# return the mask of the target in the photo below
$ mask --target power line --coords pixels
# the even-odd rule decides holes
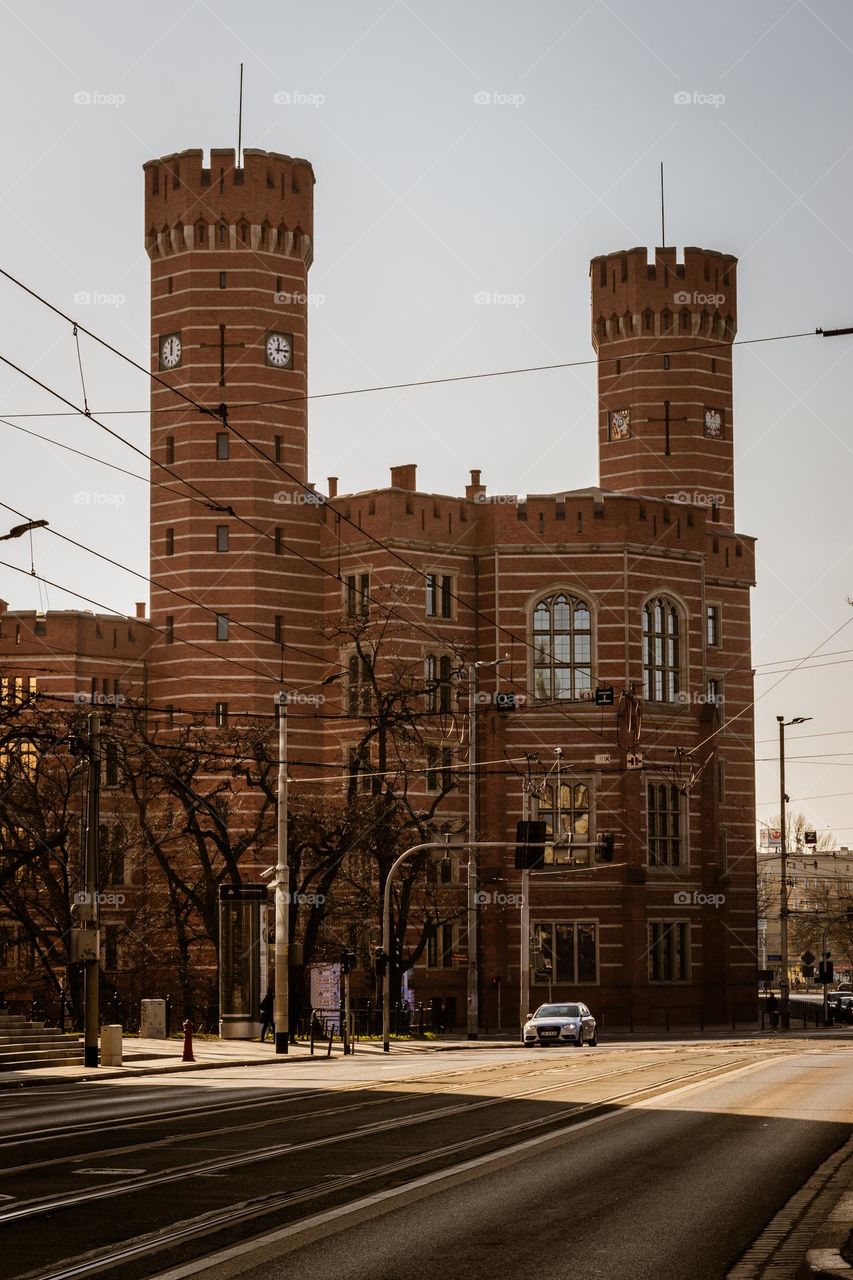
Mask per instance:
[[[202,413],[221,420],[226,428],[263,459],[268,462],[312,498],[316,498],[314,491],[279,462],[267,454],[253,441],[249,439],[230,422],[227,407],[223,404],[218,411],[203,405],[178,387],[174,386],[95,333],[79,325],[82,331],[153,381]],[[292,396],[264,401],[236,403],[231,408],[260,407],[269,404],[283,404],[345,395],[362,394],[383,390],[398,390],[414,386],[439,384],[444,382],[467,381],[496,376],[506,376],[519,373],[544,371],[553,368],[578,367],[583,364],[598,365],[600,360],[596,357],[589,360],[519,369],[492,371],[488,373],[455,376],[450,378],[418,381],[409,383],[387,384],[375,387],[320,394],[313,396]],[[342,520],[383,550],[403,565],[426,581],[429,576],[382,540],[362,529],[350,517],[327,501],[329,508],[338,520]],[[703,343],[690,348],[681,346],[672,350],[679,352],[709,350],[736,345],[750,345],[767,342],[786,340],[815,335],[810,332],[800,332],[755,339],[740,339],[736,343],[720,342]],[[451,591],[451,597],[477,617],[514,641],[535,652],[535,646],[480,610]],[[73,326],[74,320],[42,296],[0,267],[0,273],[13,283]],[[4,357],[0,356],[3,361],[67,404],[73,410],[79,413],[79,408],[13,364]],[[755,705],[756,698],[751,705],[739,712],[722,726],[692,749],[691,755],[713,737]],[[660,357],[661,349],[657,346],[652,352],[642,353],[632,359],[640,360],[651,356]],[[657,729],[658,740],[668,726],[668,722]],[[96,423],[117,438],[121,439],[104,424]],[[325,567],[308,560],[315,568],[323,570]],[[125,441],[133,450],[142,453],[137,447]],[[560,709],[570,719],[576,719],[564,710]],[[180,481],[190,487],[197,488],[186,481]],[[296,554],[295,549],[288,548]],[[604,736],[599,730],[599,736]]]
[[[92,414],[87,414],[52,388],[1,355],[0,360],[72,408],[79,415],[87,418],[117,440],[125,444],[135,452],[193,490],[202,499],[190,499],[207,508],[229,514],[261,536],[276,544],[276,539],[236,512],[232,506],[223,507],[192,482],[184,480],[167,466],[156,462],[150,455],[102,423]],[[448,646],[445,639],[420,623],[405,617],[367,592],[363,597],[386,612],[389,618],[394,616],[399,621],[421,632],[444,649]],[[278,469],[312,497],[316,497],[313,490],[295,477],[229,423],[226,412],[221,419],[216,414],[212,415],[220,420],[240,439]],[[536,648],[532,643],[510,631],[452,592],[451,597],[489,624],[496,627],[533,652]],[[280,542],[282,546],[302,561],[340,583],[339,573],[313,560],[288,543]],[[368,535],[372,541],[426,581],[429,576],[401,556],[386,544],[372,535]],[[330,506],[334,514],[357,530],[359,526],[342,512]],[[168,388],[204,412],[209,412],[178,389]],[[147,372],[150,378],[163,382],[156,375],[145,370],[128,356],[122,356],[142,372]],[[568,719],[583,724],[561,706],[559,711]],[[516,680],[508,679],[511,685],[521,687]],[[600,730],[598,736],[605,737]]]
[[[327,392],[288,396],[248,402],[236,402],[231,408],[254,408],[352,396],[474,381],[575,368],[605,365],[614,362],[617,357],[594,357],[534,366],[526,366],[368,386]],[[179,395],[188,403],[198,406],[194,400],[140,364],[102,337],[84,326],[4,269],[0,268],[1,275],[71,325],[163,386]],[[653,350],[620,359],[638,361],[669,354],[685,354],[769,343],[821,336],[821,330],[809,330],[748,339],[722,340],[668,349],[657,346]],[[101,411],[101,415],[148,413],[148,409]],[[8,414],[12,417],[44,416],[33,414]],[[200,411],[215,415],[215,411],[207,408]]]
[[[103,603],[41,575],[41,581],[54,588],[92,605],[123,622],[132,621],[143,622],[143,620],[129,619],[128,615],[117,612]],[[197,642],[175,635],[174,642],[184,644],[221,661],[242,669],[257,677],[270,678],[267,673],[255,669],[240,661],[208,649]],[[0,566],[30,577],[30,572],[0,559]],[[170,634],[163,628],[157,627],[147,619],[143,625],[164,636]]]
[[[182,592],[168,586],[130,567],[63,533],[51,526],[47,526],[47,531],[62,540],[136,577],[150,585],[167,592],[171,595],[210,614],[215,618],[219,611]],[[296,645],[272,638],[248,624],[235,620],[235,625],[269,644],[274,644],[280,649],[286,649],[310,658],[315,661],[320,655]],[[0,500],[0,506],[23,519],[27,519],[26,515]]]

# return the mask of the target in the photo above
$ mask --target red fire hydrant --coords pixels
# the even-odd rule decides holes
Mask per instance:
[[[195,1062],[193,1051],[193,1023],[188,1019],[183,1022],[184,1038],[182,1061],[187,1062]]]

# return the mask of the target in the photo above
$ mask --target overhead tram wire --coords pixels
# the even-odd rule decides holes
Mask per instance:
[[[48,526],[47,531],[67,543],[74,546],[160,590],[164,591],[188,604],[203,610],[215,618],[220,611],[213,607],[205,604],[195,598],[168,586],[132,568],[61,532],[52,526]],[[268,643],[315,660],[325,661],[322,655],[303,648],[269,636],[248,624],[234,619],[234,625]],[[23,519],[27,519],[26,515],[5,502],[0,501],[0,506]],[[342,673],[347,668],[341,667]],[[146,620],[146,625],[152,625]]]
[[[261,448],[235,428],[229,420],[228,416],[200,403],[181,389],[174,386],[93,332],[82,326],[78,326],[82,331],[153,381],[195,408],[200,413],[211,416],[220,421],[237,437],[305,492],[316,498],[314,491],[290,472],[283,465],[267,455]],[[422,380],[410,383],[390,384],[372,388],[364,388],[332,393],[322,393],[315,395],[303,395],[255,402],[235,403],[232,408],[262,407],[267,404],[284,404],[312,399],[328,398],[386,390],[397,390],[422,385],[435,385],[447,382],[476,380],[496,376],[507,376],[512,374],[586,365],[600,365],[598,357],[582,361],[557,363],[551,365],[468,375],[459,375],[443,379]],[[689,348],[682,347],[678,349],[682,354],[686,352],[717,349],[721,346],[729,348],[735,345],[748,345],[823,335],[823,331],[819,330],[771,336],[764,338],[737,340],[733,343],[705,343]],[[327,501],[325,505],[340,519],[368,537],[372,542],[426,581],[428,575],[375,536],[359,528],[355,522]],[[524,637],[520,637],[451,591],[451,597],[486,623],[532,651],[535,647]],[[73,326],[75,322],[72,318],[2,268],[0,274]],[[691,750],[692,754],[722,730],[726,726],[722,726]],[[55,392],[50,392],[66,403],[77,412],[81,412],[75,406]],[[662,354],[659,347],[647,355],[657,358]],[[754,706],[754,701],[749,708],[745,708],[728,722],[744,714]],[[647,357],[645,352],[631,359],[639,360]],[[658,729],[658,739],[666,728],[665,724]],[[111,434],[115,435],[105,424],[97,423]],[[16,368],[11,362],[0,357],[5,362]],[[141,453],[137,447],[131,444],[130,447]],[[188,481],[180,481],[194,488]],[[33,378],[32,380],[43,386],[38,380]],[[314,568],[324,568],[315,564]],[[293,548],[288,548],[298,554]]]
[[[175,634],[174,643],[180,643],[196,649],[208,656],[241,669],[261,679],[271,679],[268,673],[260,671],[238,660],[216,652],[196,642]],[[125,622],[134,620],[102,603],[58,582],[42,577],[42,581],[49,586],[94,606],[119,621]],[[29,571],[0,559],[0,566],[31,578]],[[167,634],[166,629],[157,627],[148,620],[137,620],[152,630],[164,636]],[[295,693],[301,692],[300,687],[290,690]]]
[[[0,423],[41,441],[151,486],[155,486],[173,494],[177,494],[177,490],[154,479],[128,470],[119,465],[22,426],[0,415]],[[816,670],[837,665],[846,665],[853,662],[853,657],[847,658],[840,662],[821,662],[805,665],[810,655],[794,657],[750,664],[756,675],[765,678],[786,673],[787,664],[797,664],[790,670]],[[845,654],[853,654],[853,649],[841,649],[817,655],[821,658],[831,658]],[[80,410],[70,411],[67,416],[80,417]],[[727,670],[726,675],[739,671],[737,665]],[[186,495],[179,495],[205,506],[200,500],[190,498]],[[15,415],[16,417],[27,416],[66,416],[62,415]],[[765,670],[765,668],[780,668],[780,670]],[[828,736],[822,734],[801,736]],[[271,641],[277,644],[281,642]]]
[[[616,357],[593,357],[538,366],[525,366],[427,379],[422,379],[328,392],[280,397],[248,402],[235,402],[233,408],[252,408],[376,393],[481,380],[582,367],[600,367],[604,364],[615,361]],[[102,337],[78,322],[47,299],[0,266],[0,275],[61,318],[123,360],[176,393],[202,412],[218,417],[215,410],[200,407],[192,398],[183,394]],[[686,354],[736,346],[747,346],[819,336],[833,336],[834,332],[819,329],[773,335],[750,339],[737,339],[733,342],[707,342],[688,347],[680,347],[669,352],[661,348],[629,358],[636,361],[673,353]],[[102,415],[147,413],[149,409],[103,410]],[[42,416],[33,414],[7,414],[11,417]]]
[[[126,445],[139,455],[200,495],[200,499],[184,495],[188,499],[215,511],[222,511],[231,515],[258,535],[275,544],[276,538],[234,511],[233,506],[224,507],[193,483],[180,477],[166,465],[157,462],[143,450],[101,422],[92,414],[86,415],[84,411],[49,386],[15,364],[0,354],[0,362],[6,363],[17,372],[66,404],[78,415],[86,418],[105,431],[113,438]],[[425,635],[433,642],[446,647],[445,639],[421,623],[405,617],[390,606],[380,601],[369,593],[365,593],[365,598],[372,604],[386,612],[389,617],[393,617]],[[313,560],[288,543],[281,542],[280,545],[304,562],[338,582],[341,582],[338,573],[324,565]],[[231,427],[237,437],[256,449],[262,456],[280,469],[299,486],[316,498],[314,491],[293,477],[248,440],[238,431]],[[388,547],[384,543],[370,535],[372,541],[395,557],[426,581],[427,575]],[[451,592],[451,596],[466,608],[471,610],[484,620],[494,626],[500,625],[479,610]],[[530,650],[535,651],[534,646],[525,638],[517,636],[505,627],[499,627],[502,631]],[[555,706],[564,717],[581,725],[584,724],[561,705]],[[342,513],[338,513],[334,507],[330,509],[355,528],[356,524]],[[520,682],[508,679],[507,683],[522,689]],[[603,730],[593,730],[604,738]],[[155,374],[149,374],[150,377],[162,382]],[[217,421],[223,421],[219,415],[214,414]],[[188,399],[183,392],[178,392],[184,399]],[[143,372],[142,366],[135,366]],[[337,664],[343,672],[342,664]],[[270,643],[279,643],[271,639]],[[189,403],[196,403],[190,399]],[[123,358],[130,360],[129,356]]]

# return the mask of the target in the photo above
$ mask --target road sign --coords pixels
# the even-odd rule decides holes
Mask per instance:
[[[600,686],[595,689],[594,696],[594,701],[596,706],[611,706],[615,705],[615,691],[613,686]]]
[[[610,753],[596,753],[594,756],[594,763],[597,765],[609,765],[611,762],[611,758]]]
[[[768,953],[766,957],[768,961],[775,962],[781,962],[782,957],[780,953]]]
[[[816,957],[809,949],[801,955],[801,962],[805,965],[809,965],[813,964]]]
[[[817,835],[816,831],[807,831],[804,834],[804,843],[808,845],[817,846]]]
[[[628,753],[626,757],[626,768],[630,770],[639,770],[643,768],[643,755],[640,753]]]

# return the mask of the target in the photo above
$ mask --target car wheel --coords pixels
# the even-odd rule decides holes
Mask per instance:
[[[589,1042],[589,1047],[596,1047],[598,1043],[597,1034],[597,1029],[593,1034],[593,1035]]]
[[[580,1048],[584,1047],[584,1032],[582,1026],[579,1030],[578,1035],[576,1042],[576,1047]]]

